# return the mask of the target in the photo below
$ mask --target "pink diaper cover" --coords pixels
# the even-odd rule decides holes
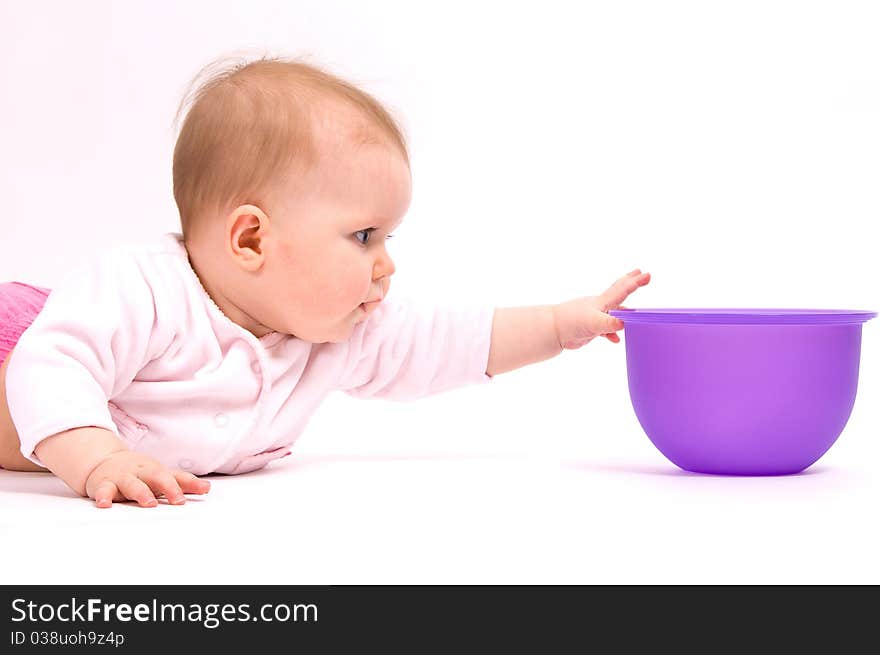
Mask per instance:
[[[4,362],[8,354],[13,348],[21,335],[30,325],[42,309],[51,290],[26,284],[21,282],[12,281],[0,284],[0,366]]]

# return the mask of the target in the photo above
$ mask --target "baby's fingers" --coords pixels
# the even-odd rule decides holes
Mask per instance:
[[[164,495],[169,504],[176,505],[185,504],[185,498],[177,481],[167,469],[158,469],[146,474],[141,474],[141,479],[148,483],[149,487],[158,495]]]
[[[103,480],[97,487],[94,494],[94,498],[96,502],[96,506],[100,508],[111,508],[113,500],[117,497],[117,486],[110,480]]]
[[[210,481],[198,478],[194,474],[178,470],[174,470],[173,474],[177,482],[184,493],[205,494],[210,490]]]
[[[604,301],[604,306],[609,309],[617,308],[627,297],[640,287],[644,286],[650,282],[651,277],[650,273],[642,273],[640,269],[636,269],[618,280],[599,297]]]
[[[121,493],[127,498],[137,502],[141,507],[154,507],[159,504],[149,486],[142,480],[132,475],[127,475],[118,481],[117,485]]]

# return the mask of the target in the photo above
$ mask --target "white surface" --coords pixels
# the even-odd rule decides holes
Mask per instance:
[[[152,236],[178,227],[171,189],[172,119],[180,98],[198,68],[220,54],[238,51],[306,55],[359,83],[393,108],[411,139],[414,185],[413,207],[390,247],[398,269],[394,282],[404,294],[493,301],[499,306],[554,302],[597,293],[635,266],[651,272],[654,280],[626,304],[633,307],[797,307],[879,309],[876,226],[880,208],[880,79],[880,6],[871,2],[474,3],[236,2],[0,2],[0,173],[4,206],[0,278],[52,287],[70,266],[116,240]],[[404,404],[359,401],[340,395],[324,404],[289,457],[256,475],[213,478],[213,492],[182,507],[95,509],[49,476],[0,472],[0,551],[3,582],[153,583],[880,582],[877,520],[880,417],[880,320],[865,325],[859,395],[847,429],[825,457],[805,475],[786,478],[719,478],[681,474],[656,451],[638,427],[626,390],[624,344],[598,342],[545,363],[500,376],[487,386]]]
[[[104,511],[74,497],[59,480],[47,475],[0,472],[0,547],[8,564],[2,575],[6,583],[261,583],[265,584],[454,583],[880,583],[880,544],[875,517],[880,498],[876,402],[878,369],[865,370],[855,410],[841,438],[817,464],[798,476],[757,478],[703,476],[684,473],[665,460],[643,435],[628,403],[622,345],[594,343],[592,349],[499,377],[487,386],[464,389],[409,403],[355,401],[338,394],[326,403],[290,456],[253,475],[212,477],[213,491],[180,507],[163,504],[150,510],[124,504]],[[606,372],[607,384],[582,380],[594,368]],[[357,431],[346,415],[358,414]]]

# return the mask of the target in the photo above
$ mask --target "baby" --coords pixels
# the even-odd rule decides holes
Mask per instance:
[[[72,272],[52,291],[13,281],[0,286],[0,467],[15,471],[50,471],[100,508],[131,499],[143,507],[185,503],[185,494],[206,494],[211,484],[197,475],[253,471],[286,454],[324,397],[336,389],[361,398],[412,399],[473,383],[581,347],[600,334],[617,344],[624,323],[606,313],[651,279],[649,274],[634,269],[598,296],[534,307],[425,307],[387,297],[395,267],[385,243],[405,216],[412,196],[408,151],[397,123],[373,97],[336,76],[300,61],[268,57],[221,68],[196,87],[178,135],[173,158],[173,187],[182,229],[145,244],[121,244]]]

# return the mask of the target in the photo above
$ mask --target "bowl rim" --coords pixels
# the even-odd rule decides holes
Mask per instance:
[[[773,324],[796,325],[860,324],[878,316],[877,312],[867,310],[780,308],[628,308],[609,310],[607,313],[626,322],[639,323],[731,324],[755,324],[766,325]]]

